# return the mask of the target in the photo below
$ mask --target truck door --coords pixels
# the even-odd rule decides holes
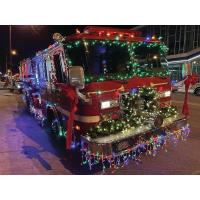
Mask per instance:
[[[56,54],[55,56],[54,54],[54,65],[56,73],[56,78],[58,83],[64,83],[65,81],[65,76],[63,70],[61,59],[61,58],[60,54]]]
[[[57,54],[53,56],[54,66],[55,70],[55,74],[57,82],[58,83],[66,83],[66,77],[64,71],[64,66],[62,64],[62,58],[61,54]],[[51,91],[54,93],[55,103],[56,101],[59,105],[60,104],[61,96],[60,92],[56,89],[58,88],[55,88],[55,91]]]

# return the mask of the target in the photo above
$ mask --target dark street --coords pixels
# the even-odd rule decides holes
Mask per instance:
[[[0,135],[0,174],[87,174],[87,172],[73,162],[71,158],[67,156],[63,146],[52,138],[44,131],[33,117],[28,114],[25,108],[20,95],[11,93],[5,90],[0,90],[0,110],[1,108],[0,117],[0,126],[1,130]],[[167,151],[160,149],[158,153],[155,157],[151,156],[142,156],[142,163],[137,164],[133,161],[130,161],[128,166],[116,170],[110,169],[106,170],[105,174],[167,174],[200,174],[200,137],[198,129],[200,106],[198,97],[190,95],[190,109],[191,113],[189,121],[191,128],[191,133],[187,141],[181,141],[175,146],[172,144],[168,146]],[[173,98],[174,103],[181,109],[184,94],[174,93]],[[101,171],[96,174],[102,174]]]

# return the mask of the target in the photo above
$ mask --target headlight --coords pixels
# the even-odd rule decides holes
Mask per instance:
[[[106,101],[102,101],[101,104],[101,109],[106,109],[119,106],[119,101],[117,100],[110,100]]]
[[[19,85],[17,85],[17,88],[20,89],[22,87]]]
[[[105,101],[101,102],[101,109],[103,109],[110,108],[111,104],[111,102],[109,101]]]
[[[160,98],[170,97],[171,95],[171,91],[167,91],[160,93]]]

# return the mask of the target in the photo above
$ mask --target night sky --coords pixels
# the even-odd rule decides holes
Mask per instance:
[[[62,34],[64,36],[69,35],[75,33],[76,28],[78,28],[81,32],[86,26],[80,25],[82,26],[72,25],[49,25],[31,26],[13,25],[12,28],[12,48],[17,50],[18,53],[17,56],[13,56],[13,71],[16,72],[18,71],[19,61],[25,58],[31,57],[35,55],[36,51],[42,50],[46,48],[51,44],[53,43],[53,38],[52,40],[53,33],[58,32]],[[1,26],[0,27],[0,71],[4,72],[5,70],[6,57],[9,53],[9,26],[3,25]],[[135,26],[136,25],[130,25],[126,26],[120,25],[116,27],[125,28],[131,28]],[[111,27],[115,27],[117,26],[113,26]]]

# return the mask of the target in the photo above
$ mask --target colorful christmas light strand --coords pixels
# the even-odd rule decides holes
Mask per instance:
[[[91,152],[86,148],[84,148],[80,151],[82,151],[82,165],[84,166],[88,166],[91,171],[96,164],[101,164],[104,173],[106,168],[112,168],[117,169],[124,166],[128,165],[129,161],[133,160],[137,163],[141,163],[141,156],[144,152],[147,156],[148,155],[156,156],[157,153],[160,148],[164,148],[166,152],[168,143],[172,143],[176,145],[179,140],[181,140],[185,141],[188,136],[190,132],[189,124],[187,124],[181,128],[172,131],[167,129],[163,131],[160,135],[155,136],[151,136],[149,140],[145,140],[141,137],[140,139],[135,146],[120,154],[119,155],[114,153],[112,155],[108,156],[101,155],[97,153],[98,154],[91,154]]]

